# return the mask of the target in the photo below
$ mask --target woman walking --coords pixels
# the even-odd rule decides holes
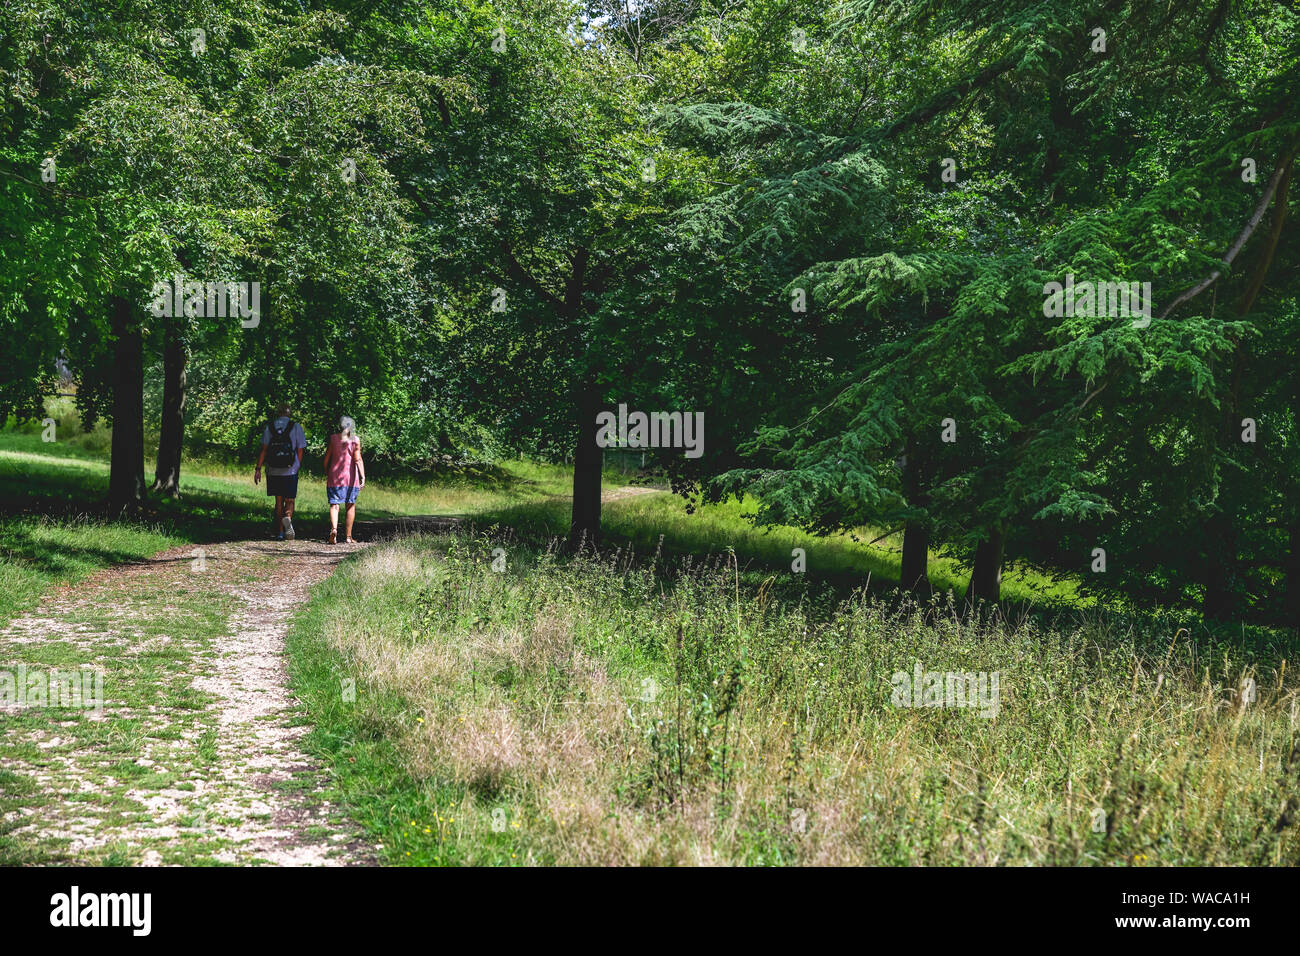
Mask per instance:
[[[339,431],[329,437],[324,460],[331,527],[328,540],[331,545],[337,543],[338,518],[340,505],[346,505],[345,524],[346,543],[355,543],[352,534],[356,502],[360,488],[365,485],[365,474],[359,439],[355,433],[355,423],[350,417],[342,416],[339,422]]]

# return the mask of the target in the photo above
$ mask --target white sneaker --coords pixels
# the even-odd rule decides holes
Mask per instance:
[[[295,538],[295,532],[289,516],[285,516],[282,520],[282,525],[286,539],[291,540]]]

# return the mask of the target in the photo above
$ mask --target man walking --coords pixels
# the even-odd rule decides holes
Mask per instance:
[[[296,537],[292,521],[298,481],[298,474],[305,448],[305,435],[301,426],[292,420],[289,406],[285,404],[276,408],[276,416],[265,426],[261,441],[261,448],[254,476],[255,484],[259,483],[264,462],[267,467],[267,496],[275,496],[275,539],[280,541]]]

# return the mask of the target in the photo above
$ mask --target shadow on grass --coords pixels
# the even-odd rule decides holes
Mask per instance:
[[[12,565],[32,570],[46,576],[61,580],[73,577],[88,569],[133,564],[142,560],[140,552],[127,548],[100,547],[80,541],[75,544],[55,541],[48,535],[37,533],[37,528],[30,525],[17,525],[7,529],[0,540],[5,552],[5,558]],[[178,560],[191,560],[187,557]]]
[[[703,567],[733,567],[728,550],[732,543],[709,532],[683,533],[680,527],[668,526],[661,530],[632,520],[621,521],[616,514],[607,514],[602,521],[602,552],[629,551],[641,561],[655,560],[661,572],[669,582],[678,574]],[[860,569],[827,568],[792,574],[790,558],[745,551],[743,542],[736,550],[736,568],[741,581],[756,587],[766,581],[769,594],[796,598],[812,589],[831,592],[839,600],[864,591],[874,596],[899,596],[897,581],[882,564],[873,567],[870,555],[863,556],[863,565]],[[496,525],[509,529],[523,543],[543,550],[554,541],[567,539],[571,508],[565,499],[493,509],[474,518],[471,526],[481,531]]]
[[[203,490],[194,490],[177,499],[150,496],[138,506],[117,515],[107,505],[107,471],[99,469],[88,469],[76,459],[65,461],[44,461],[36,465],[10,459],[0,461],[0,513],[8,517],[30,517],[60,519],[79,519],[142,526],[190,541],[203,542],[230,540],[251,536],[270,527],[269,511],[253,507],[246,499]]]
[[[966,607],[963,582],[947,578],[932,564],[929,588],[920,594],[901,588],[898,564],[881,555],[861,550],[849,550],[801,535],[797,540],[740,527],[733,540],[731,529],[718,523],[671,520],[657,522],[635,512],[623,514],[608,508],[602,519],[602,555],[621,551],[639,563],[653,561],[667,584],[679,575],[703,568],[735,568],[739,585],[760,588],[770,597],[793,601],[814,600],[830,605],[850,599],[869,598],[895,604],[920,602],[931,607],[933,614],[967,616],[971,610]],[[475,517],[470,527],[482,532],[496,525],[507,529],[523,543],[543,549],[567,538],[571,506],[563,499],[498,508]],[[1019,594],[1004,585],[1015,571],[1005,573],[1003,596],[996,610],[984,607],[979,616],[1013,623],[1030,618],[1055,625],[1078,620],[1085,611],[1067,599],[1021,582]],[[791,545],[806,549],[806,571],[793,573]],[[1024,589],[1041,592],[1025,596]],[[734,565],[729,548],[735,551]]]
[[[960,590],[938,587],[921,598],[899,587],[896,575],[870,566],[870,556],[865,554],[861,568],[817,566],[810,560],[806,573],[792,573],[789,560],[774,550],[750,550],[740,541],[734,566],[726,538],[705,529],[697,532],[666,524],[660,544],[659,530],[610,513],[603,522],[600,560],[616,570],[653,564],[659,587],[671,591],[683,578],[702,571],[735,575],[738,600],[799,604],[815,619],[830,619],[845,601],[873,600],[901,610],[919,603],[928,619],[975,620],[995,631],[1012,630],[1030,622],[1048,632],[1086,629],[1096,639],[1154,654],[1167,652],[1172,642],[1187,641],[1207,660],[1224,661],[1244,655],[1264,672],[1294,658],[1300,637],[1296,632],[1256,624],[1209,622],[1190,609],[1079,608],[1062,599],[1033,600],[1005,597],[995,609],[984,605],[975,616],[967,610]],[[478,516],[464,528],[509,548],[512,541],[541,553],[558,548],[568,535],[569,514],[568,502],[553,501],[502,508]]]
[[[273,533],[271,497],[260,493],[256,497],[219,492],[182,481],[183,494],[176,498],[148,494],[140,505],[118,514],[107,505],[108,475],[103,462],[74,455],[30,462],[19,458],[0,458],[0,516],[65,521],[77,520],[143,528],[196,544],[267,538]],[[368,507],[354,529],[367,538],[448,527],[460,520],[452,516],[411,516]],[[31,526],[15,525],[4,536],[8,549],[56,573],[61,569],[57,543],[41,541]],[[328,511],[314,506],[304,507],[301,496],[294,521],[303,536],[324,538],[328,528]],[[135,554],[78,545],[74,553],[113,564],[137,559]],[[85,467],[88,460],[97,467]]]

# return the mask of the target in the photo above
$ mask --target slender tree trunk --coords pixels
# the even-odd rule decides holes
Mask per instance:
[[[1285,568],[1285,604],[1286,622],[1290,627],[1300,629],[1300,517],[1294,517],[1289,527],[1288,550]]]
[[[110,464],[109,503],[114,510],[120,510],[139,503],[145,495],[143,415],[143,344],[139,317],[133,314],[131,302],[115,296],[112,301],[112,329],[114,340],[115,373],[112,407],[112,438]]]
[[[1202,610],[1204,617],[1215,620],[1230,620],[1237,611],[1236,581],[1238,558],[1237,534],[1233,516],[1218,512],[1205,524],[1207,553],[1206,558],[1205,587]]]
[[[900,586],[920,594],[929,594],[928,566],[929,524],[923,519],[912,519],[905,523],[900,575]],[[903,462],[902,485],[908,505],[916,508],[923,507],[928,501],[922,487],[922,465],[917,452],[915,442],[909,441],[906,446]]]
[[[1239,611],[1238,584],[1241,568],[1239,523],[1235,514],[1221,507],[1204,525],[1205,568],[1202,612],[1205,618],[1222,621],[1232,619]],[[1271,223],[1258,257],[1249,274],[1246,288],[1235,305],[1236,314],[1244,317],[1252,310],[1270,272],[1288,211],[1290,182],[1293,166],[1293,155],[1281,158],[1280,175],[1275,174],[1276,188]],[[1243,453],[1239,432],[1242,412],[1241,389],[1245,374],[1246,351],[1240,345],[1234,350],[1231,387],[1223,418],[1219,423],[1219,438],[1223,448],[1235,449],[1234,458]]]
[[[1000,600],[1000,580],[1004,553],[1005,535],[1001,529],[995,529],[990,531],[988,536],[978,544],[975,552],[973,568],[966,594],[967,606],[973,606],[978,602],[996,602]]]
[[[578,419],[578,442],[575,448],[572,511],[569,545],[572,550],[598,546],[600,534],[603,451],[595,442],[598,429],[596,418],[602,407],[599,393],[594,386],[589,385],[580,392],[577,403]]]
[[[1236,587],[1239,563],[1238,534],[1235,515],[1226,509],[1230,507],[1231,494],[1226,488],[1220,487],[1218,509],[1209,516],[1202,526],[1204,560],[1202,613],[1205,618],[1222,621],[1231,619],[1237,610],[1237,592]],[[1237,430],[1232,427],[1237,415],[1237,378],[1235,374],[1233,387],[1226,403],[1226,415],[1216,423],[1219,441],[1230,450],[1237,437]],[[1240,353],[1238,353],[1238,371],[1240,367]]]
[[[183,443],[186,396],[186,381],[187,349],[178,321],[174,319],[165,328],[163,401],[160,426],[160,436],[153,491],[172,497],[179,496],[179,481]]]
[[[1205,618],[1219,621],[1232,619],[1237,610],[1237,583],[1240,561],[1237,516],[1232,510],[1235,493],[1227,486],[1233,474],[1230,469],[1221,475],[1217,510],[1210,514],[1202,526],[1204,559],[1202,613]],[[1219,448],[1226,451],[1232,460],[1241,461],[1242,455],[1239,438],[1240,392],[1244,362],[1244,352],[1239,346],[1234,353],[1230,389],[1220,411],[1211,413],[1217,448],[1207,449],[1213,456]]]
[[[1047,87],[1047,91],[1051,124],[1043,172],[1043,181],[1048,185],[1048,203],[1055,204],[1064,200],[1063,185],[1060,176],[1063,164],[1062,158],[1071,148],[1071,138],[1080,127],[1080,118],[1075,115],[1065,89],[1064,83],[1059,80],[1052,80]],[[1049,74],[1054,77],[1060,76],[1066,71],[1053,69]],[[1062,57],[1053,57],[1059,67]]]

